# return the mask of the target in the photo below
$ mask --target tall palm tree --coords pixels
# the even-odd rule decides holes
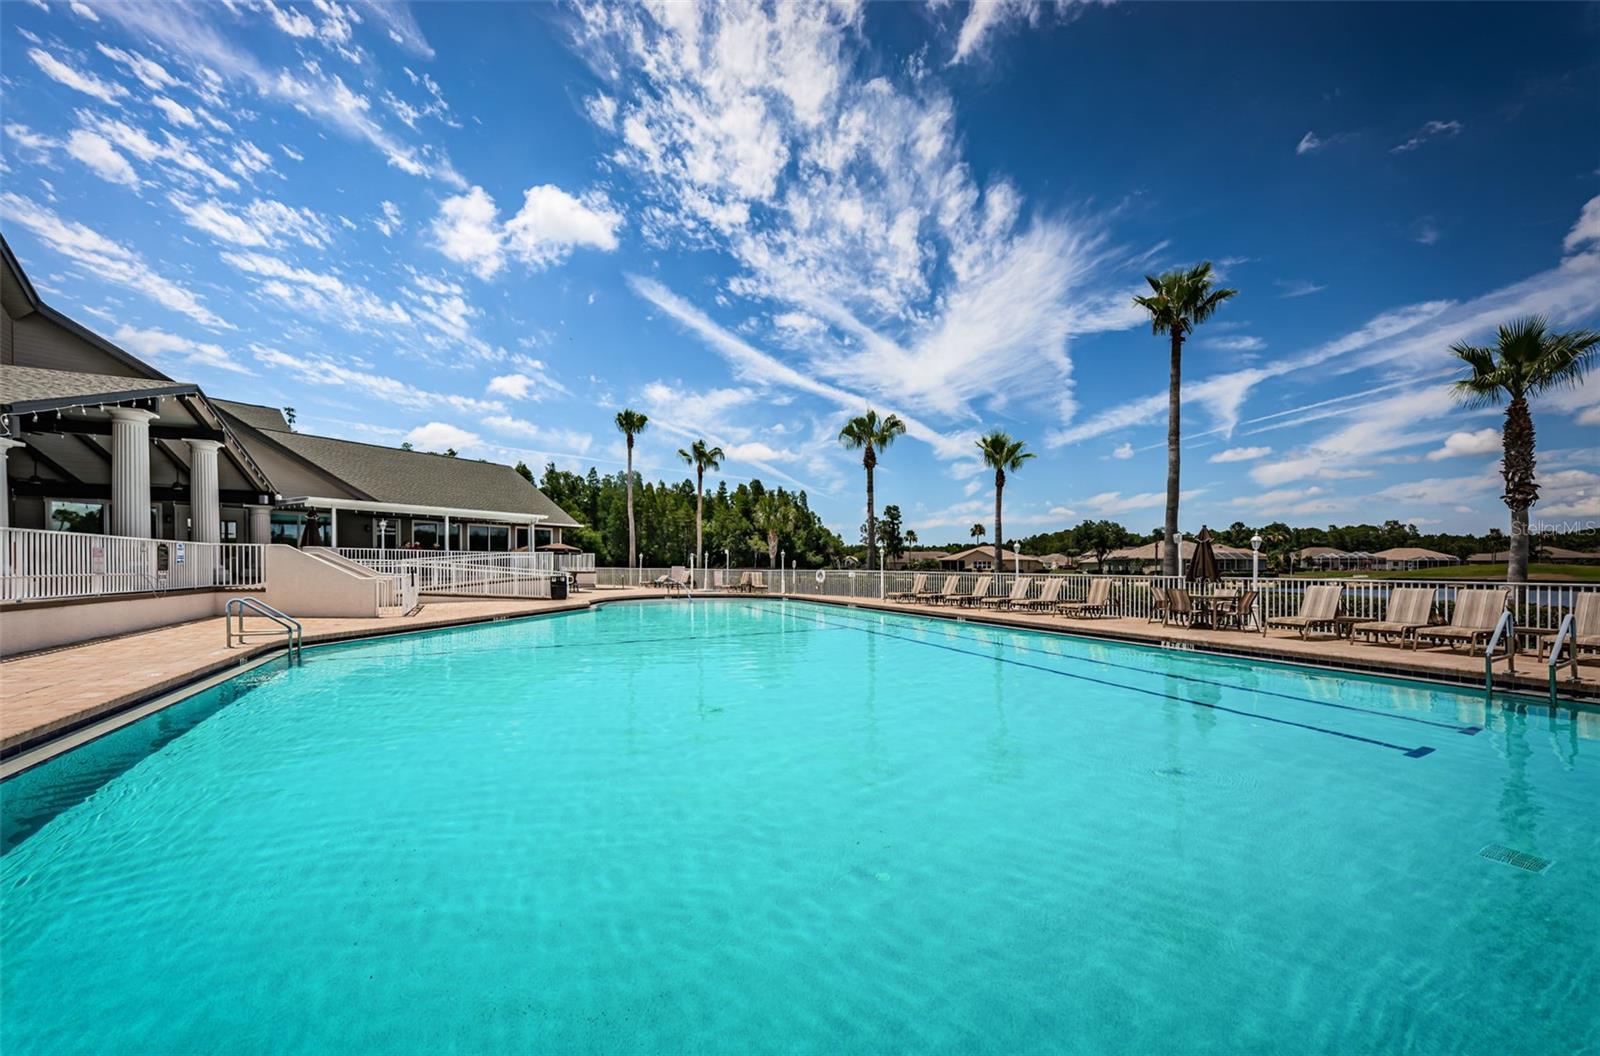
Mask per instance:
[[[1203,262],[1191,268],[1174,270],[1158,276],[1145,276],[1153,294],[1133,297],[1133,302],[1150,313],[1153,334],[1168,334],[1170,338],[1170,357],[1167,490],[1164,532],[1163,573],[1169,576],[1178,575],[1178,523],[1180,460],[1181,353],[1183,342],[1196,326],[1210,318],[1222,303],[1237,294],[1238,290],[1213,287],[1210,262]]]
[[[842,428],[839,438],[847,450],[863,450],[863,463],[866,473],[867,495],[867,523],[868,569],[872,568],[876,552],[874,494],[874,474],[878,453],[883,451],[907,430],[904,423],[892,413],[881,419],[870,407],[864,414],[851,419]]]
[[[769,568],[775,567],[781,537],[794,531],[798,520],[798,512],[792,504],[776,492],[766,492],[754,504],[751,511],[751,524],[757,530],[756,543],[765,546],[769,557]]]
[[[1511,513],[1511,535],[1507,582],[1526,582],[1530,547],[1527,511],[1539,499],[1535,472],[1535,430],[1527,401],[1551,390],[1577,385],[1600,358],[1600,333],[1586,330],[1551,333],[1543,316],[1527,316],[1500,327],[1494,347],[1473,346],[1462,342],[1451,346],[1451,352],[1468,366],[1470,373],[1452,386],[1460,402],[1470,407],[1506,406],[1502,439],[1504,493],[1502,497]]]
[[[994,569],[996,573],[1003,573],[1002,553],[1003,545],[1002,514],[1002,496],[1008,472],[1014,473],[1020,469],[1024,462],[1035,457],[1033,453],[1025,452],[1025,442],[1013,439],[1003,431],[995,430],[977,441],[983,463],[995,471]]]
[[[636,437],[645,430],[648,424],[648,418],[644,413],[625,408],[615,415],[615,426],[626,436],[626,505],[628,532],[628,548],[630,573],[638,567],[634,503],[634,473],[632,464]]]
[[[696,560],[699,568],[704,569],[703,534],[703,486],[705,472],[719,470],[724,453],[720,446],[708,447],[704,439],[698,439],[687,449],[679,449],[678,456],[696,470]]]
[[[969,530],[969,537],[978,541],[981,546],[981,541],[986,533],[986,527],[980,523],[974,523]]]

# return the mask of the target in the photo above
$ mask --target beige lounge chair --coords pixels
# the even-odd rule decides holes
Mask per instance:
[[[1565,647],[1570,650],[1571,666],[1571,677],[1575,680],[1578,676],[1577,664],[1580,652],[1587,650],[1600,651],[1600,593],[1591,592],[1580,595],[1577,599],[1573,610],[1574,630]],[[1556,630],[1541,632],[1541,636],[1550,638],[1553,649]]]
[[[909,591],[897,591],[886,593],[885,600],[892,602],[911,602],[926,591],[927,573],[917,573],[914,578],[913,585]]]
[[[1027,599],[1028,595],[1031,591],[1032,581],[1031,577],[1019,576],[1014,581],[1010,593],[1005,596],[999,596],[987,597],[980,599],[980,605],[997,609],[1012,607]]]
[[[675,590],[687,591],[689,587],[689,579],[687,566],[671,566],[669,573],[656,579],[655,585],[663,587],[670,593]]]
[[[949,603],[964,607],[977,604],[978,600],[987,595],[993,579],[992,575],[983,575],[978,577],[970,591],[959,591],[946,595],[940,599],[942,603]]]
[[[1066,601],[1060,602],[1056,608],[1065,615],[1076,617],[1099,617],[1107,614],[1110,602],[1111,578],[1099,577],[1092,581],[1086,598],[1083,602]]]
[[[1351,626],[1351,638],[1359,635],[1370,636],[1375,645],[1378,640],[1398,636],[1403,644],[1416,630],[1430,626],[1435,595],[1435,588],[1396,588],[1388,597],[1384,619],[1356,623]]]
[[[751,572],[747,589],[751,592],[766,592],[768,588],[767,582],[764,573],[756,572]]]
[[[1063,577],[1047,577],[1044,582],[1038,597],[1024,600],[1012,606],[1027,611],[1051,610],[1058,602],[1061,590],[1065,581]]]
[[[1510,590],[1503,588],[1462,590],[1457,593],[1450,623],[1446,625],[1419,628],[1412,635],[1412,648],[1417,648],[1421,641],[1448,644],[1453,652],[1459,642],[1466,642],[1471,656],[1481,643],[1486,647],[1507,604]],[[1508,656],[1515,643],[1508,640],[1507,644]]]
[[[916,595],[916,601],[937,604],[944,598],[955,594],[959,579],[958,575],[952,574],[945,577],[941,586],[938,590],[924,591]]]
[[[1266,622],[1268,628],[1296,629],[1303,640],[1310,631],[1335,629],[1342,597],[1343,585],[1313,585],[1307,588],[1298,615],[1269,618]]]
[[[1151,612],[1147,622],[1166,622],[1165,617],[1168,603],[1167,588],[1151,582],[1148,587],[1151,597]]]

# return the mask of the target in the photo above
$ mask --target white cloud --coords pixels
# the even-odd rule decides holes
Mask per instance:
[[[373,224],[387,237],[391,237],[402,227],[402,217],[398,206],[392,201],[384,200],[381,204],[381,216],[373,220]]]
[[[217,344],[199,342],[154,328],[138,329],[124,324],[112,334],[113,341],[140,356],[157,359],[173,356],[182,356],[185,363],[204,365],[227,371],[249,375],[253,372],[235,360],[230,353]]]
[[[413,321],[409,313],[392,299],[387,301],[362,286],[347,282],[334,274],[317,272],[292,265],[279,258],[257,252],[230,252],[220,254],[226,263],[261,280],[258,289],[264,294],[292,309],[305,311],[353,329],[360,329],[363,323],[408,324]]]
[[[1586,201],[1578,219],[1565,237],[1563,245],[1566,252],[1573,252],[1584,246],[1592,246],[1600,242],[1600,194]]]
[[[1298,156],[1319,150],[1325,143],[1312,131],[1307,131],[1298,143],[1295,152]]]
[[[104,80],[93,74],[78,70],[42,48],[30,48],[27,55],[40,70],[53,80],[77,91],[91,96],[111,105],[120,105],[119,100],[129,94],[127,89],[120,84]]]
[[[1299,279],[1291,280],[1279,279],[1274,282],[1281,290],[1279,297],[1289,299],[1306,296],[1327,289],[1325,285],[1316,283],[1312,281]]]
[[[1271,453],[1273,449],[1269,446],[1247,446],[1227,449],[1209,456],[1208,462],[1215,464],[1223,464],[1257,460]]]
[[[130,52],[108,46],[103,43],[97,43],[96,48],[102,54],[122,66],[146,87],[154,91],[159,91],[177,86],[180,82],[160,64],[136,52]]]
[[[1391,153],[1402,153],[1415,150],[1431,139],[1441,136],[1454,136],[1462,130],[1460,122],[1453,120],[1444,121],[1430,120],[1405,141],[1391,148]]]
[[[138,175],[125,157],[106,139],[96,133],[77,128],[69,135],[65,148],[67,153],[88,167],[103,180],[137,189],[140,183]]]
[[[198,127],[199,122],[193,111],[169,98],[161,95],[157,95],[151,98],[151,104],[161,111],[170,123],[180,127],[193,128]]]
[[[91,8],[77,0],[73,0],[70,4],[70,9],[75,14],[91,22],[99,23],[100,19]]]
[[[321,216],[308,208],[292,207],[271,199],[257,199],[241,210],[236,210],[216,200],[195,201],[183,195],[174,194],[170,200],[188,225],[209,234],[222,243],[247,247],[278,246],[292,241],[316,248],[324,248],[332,242],[333,232]]]
[[[1498,453],[1502,446],[1500,432],[1494,428],[1485,428],[1474,432],[1453,432],[1446,439],[1442,447],[1427,454],[1427,461],[1437,461],[1455,457],[1481,455]]]
[[[504,415],[493,415],[483,418],[483,424],[500,433],[526,440],[550,448],[552,452],[568,455],[586,456],[594,443],[594,437],[590,434],[576,430],[546,427]]]
[[[475,448],[481,444],[481,438],[476,434],[446,423],[436,422],[430,422],[414,428],[406,434],[405,439],[417,449],[437,453],[443,453],[448,450],[453,449],[459,452]]]
[[[1135,451],[1131,442],[1124,442],[1116,447],[1113,451],[1111,457],[1115,459],[1122,460],[1130,459],[1134,456]]]
[[[1205,344],[1209,347],[1229,351],[1249,352],[1264,350],[1267,343],[1259,337],[1248,335],[1232,335],[1206,339]]]
[[[501,269],[507,253],[536,269],[562,261],[575,248],[586,247],[609,251],[617,247],[616,231],[622,220],[602,195],[592,194],[580,199],[548,184],[527,189],[522,208],[502,225],[493,199],[480,187],[473,186],[467,193],[446,199],[432,225],[439,251],[449,258],[468,265],[480,279],[488,279]]]
[[[51,250],[83,266],[103,280],[138,291],[164,307],[213,329],[233,329],[228,323],[204,306],[203,299],[185,286],[158,273],[135,251],[102,235],[83,224],[64,220],[48,208],[15,193],[0,193],[0,211],[32,232]]]
[[[1119,491],[1106,491],[1074,504],[1078,506],[1086,507],[1104,516],[1112,516],[1146,509],[1161,508],[1165,506],[1166,494],[1163,490],[1124,495]],[[1201,488],[1180,491],[1180,502],[1186,502],[1201,495],[1207,489]]]
[[[252,346],[256,359],[265,365],[287,370],[304,383],[320,386],[349,389],[363,396],[371,396],[411,409],[444,408],[471,414],[503,413],[506,407],[500,402],[426,390],[394,378],[353,368],[326,356],[316,355],[295,356],[270,347],[257,344]]]

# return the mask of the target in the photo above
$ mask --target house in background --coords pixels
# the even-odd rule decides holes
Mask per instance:
[[[1600,564],[1600,551],[1582,551],[1550,546],[1539,546],[1535,541],[1531,557],[1531,561],[1567,564]],[[1465,560],[1470,564],[1508,564],[1510,556],[1509,551],[1496,551],[1469,555]]]
[[[1419,547],[1398,547],[1377,552],[1372,555],[1376,568],[1392,571],[1411,570],[1457,564],[1457,559],[1447,554]]]
[[[404,548],[507,551],[562,543],[562,532],[578,523],[509,466],[297,433],[277,409],[210,398],[193,384],[176,380],[43,303],[8,246],[0,237],[0,418],[0,526],[201,542],[310,543],[351,548]]]
[[[1327,546],[1314,546],[1300,549],[1293,554],[1295,566],[1301,568],[1311,568],[1321,571],[1363,569],[1372,569],[1375,560],[1372,554],[1361,551],[1350,552]]]
[[[990,545],[973,547],[946,555],[940,559],[940,566],[947,571],[992,571],[994,562],[994,547]],[[1018,555],[1008,548],[1003,548],[1003,573],[1019,570],[1024,573],[1036,573],[1044,570],[1044,565],[1040,557],[1024,554],[1020,555],[1020,567]]]

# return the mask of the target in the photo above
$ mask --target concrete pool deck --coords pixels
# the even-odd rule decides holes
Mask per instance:
[[[9,755],[171,691],[282,650],[283,634],[266,621],[253,620],[248,644],[226,648],[223,618],[213,617],[142,632],[13,657],[0,662],[0,752]],[[1376,674],[1444,681],[1482,688],[1483,658],[1441,648],[1416,650],[1362,644],[1320,635],[1306,640],[1279,630],[1268,635],[1173,626],[1126,618],[1073,619],[1057,615],[998,612],[946,606],[883,603],[878,600],[790,595],[791,599],[987,624],[1059,632],[1166,647],[1187,647],[1245,657],[1294,662]],[[417,615],[371,619],[306,619],[302,621],[307,645],[586,609],[599,602],[654,599],[666,596],[655,588],[605,588],[561,601],[529,600],[429,601]],[[1539,698],[1547,693],[1547,668],[1541,656],[1519,654],[1516,675],[1508,674],[1503,659],[1495,663],[1495,686]],[[1563,664],[1560,688],[1564,698],[1600,702],[1600,665],[1586,657],[1575,683]]]

